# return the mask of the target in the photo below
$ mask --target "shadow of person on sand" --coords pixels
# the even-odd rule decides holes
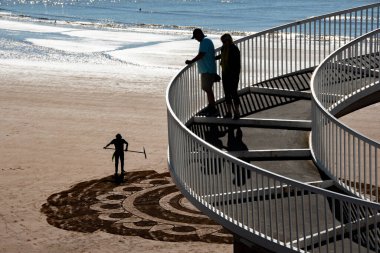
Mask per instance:
[[[221,150],[234,151],[248,151],[248,147],[243,141],[243,133],[240,127],[233,126],[229,126],[223,129],[223,128],[216,126],[208,126],[204,133],[204,137],[205,141],[212,145]],[[209,156],[211,155],[205,155],[205,158],[202,159],[201,165],[201,169],[208,175],[218,173],[220,173],[222,168],[224,165],[222,159],[214,157],[212,160]],[[232,163],[232,172],[234,176],[233,180],[233,184],[239,186],[246,184],[247,179],[251,178],[251,172],[244,168],[239,167]],[[225,136],[227,133],[227,142],[224,146],[221,138]],[[246,159],[240,159],[247,162],[250,162]]]
[[[228,129],[227,150],[230,151],[248,151],[248,147],[247,146],[243,141],[243,133],[240,127],[234,127],[230,126]],[[250,178],[252,173],[248,170],[244,168],[239,167],[234,164],[233,163],[232,172],[235,176],[233,180],[233,184],[235,184],[239,186],[246,184],[246,180]],[[249,160],[245,159],[240,159],[244,161],[249,162]]]

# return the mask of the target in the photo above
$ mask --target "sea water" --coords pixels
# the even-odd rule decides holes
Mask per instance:
[[[217,46],[221,32],[231,32],[235,38],[306,18],[373,3],[373,0],[212,0],[0,0],[0,62],[18,61],[18,64],[37,63],[47,68],[58,64],[61,70],[64,63],[68,65],[79,64],[87,71],[95,65],[103,71],[107,68],[117,73],[115,66],[128,66],[128,70],[138,66],[145,68],[144,75],[154,75],[155,79],[165,71],[171,75],[183,66],[185,59],[193,57],[199,43],[190,40],[193,27],[201,27],[214,40]]]
[[[377,2],[373,0],[271,0],[265,1],[261,0],[0,0],[0,9],[21,16],[26,16],[38,19],[57,20],[63,20],[73,22],[85,22],[97,24],[106,24],[110,26],[128,26],[176,28],[184,28],[201,27],[207,30],[237,32],[235,31],[255,32],[309,17],[315,16]]]

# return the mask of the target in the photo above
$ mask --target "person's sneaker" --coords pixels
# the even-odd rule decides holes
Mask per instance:
[[[218,110],[214,107],[209,107],[209,108],[206,113],[207,118],[208,117],[211,116],[218,116],[219,114]]]
[[[232,114],[233,113],[230,112],[226,113],[227,114],[223,117],[226,118],[232,118]]]
[[[238,112],[236,115],[235,113],[233,119],[236,120],[240,118],[240,114]]]
[[[202,116],[207,116],[207,114],[211,111],[209,110],[213,108],[209,106],[211,105],[209,105],[203,109],[200,114]]]

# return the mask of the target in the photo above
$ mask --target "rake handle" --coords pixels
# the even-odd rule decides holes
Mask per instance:
[[[145,149],[143,146],[143,151],[128,150],[122,150],[126,152],[143,153],[145,157],[146,160],[147,158]],[[111,148],[105,147],[103,148],[106,149],[115,150],[115,148]]]

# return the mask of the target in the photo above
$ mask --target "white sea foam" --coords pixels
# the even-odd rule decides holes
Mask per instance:
[[[147,90],[151,92],[163,91],[171,77],[184,66],[185,60],[194,57],[198,49],[198,42],[190,39],[191,35],[188,31],[157,30],[133,29],[90,29],[83,27],[66,26],[18,21],[0,19],[0,64],[12,64],[18,67],[26,66],[36,68],[55,73],[78,75],[82,72],[84,78],[93,76],[115,78],[115,82],[108,82],[108,88]],[[214,41],[216,46],[220,46],[219,35],[208,35]],[[93,89],[98,85],[94,82]]]

